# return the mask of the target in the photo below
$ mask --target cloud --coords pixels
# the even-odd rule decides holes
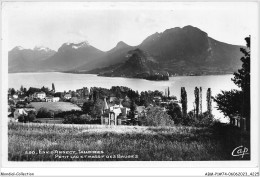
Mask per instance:
[[[32,48],[36,45],[43,45],[51,48],[55,50],[61,46],[64,42],[74,42],[89,41],[90,44],[102,50],[108,50],[114,47],[117,42],[122,40],[130,45],[137,45],[148,36],[156,32],[162,32],[167,29],[177,27],[182,27],[188,25],[193,25],[207,32],[209,36],[221,41],[233,44],[244,44],[243,38],[250,33],[256,26],[251,18],[256,16],[255,11],[251,9],[252,5],[248,3],[187,3],[168,2],[166,3],[155,2],[151,3],[144,3],[134,2],[126,8],[120,8],[122,3],[112,3],[113,7],[107,3],[57,3],[46,3],[43,7],[40,2],[36,5],[29,3],[21,3],[19,9],[15,6],[8,9],[8,20],[5,19],[3,24],[9,26],[9,48],[20,45],[26,48]],[[142,4],[141,8],[138,4]],[[12,4],[17,4],[13,1]],[[241,13],[243,11],[247,13]]]

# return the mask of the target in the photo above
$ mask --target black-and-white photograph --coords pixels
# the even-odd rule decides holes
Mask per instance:
[[[257,11],[256,3],[235,2],[83,2],[13,2],[3,4],[3,53],[3,65],[7,73],[4,97],[6,98],[4,117],[7,126],[8,162],[97,161],[211,161],[250,161],[253,156],[251,152],[252,146],[251,131],[254,124],[252,116],[252,90],[251,83],[255,81],[251,78],[252,61],[251,54],[251,42],[258,40],[255,35]]]

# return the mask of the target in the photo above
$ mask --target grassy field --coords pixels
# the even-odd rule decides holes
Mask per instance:
[[[76,105],[69,102],[32,102],[30,103],[37,111],[42,107],[46,108],[47,110],[58,111],[70,111],[74,109],[75,110],[81,110],[81,108]]]
[[[243,159],[239,157],[231,157],[231,150],[243,143],[249,145],[249,134],[240,134],[236,136],[238,132],[228,128],[207,128],[183,127],[152,127],[130,126],[114,126],[92,125],[47,124],[36,124],[8,123],[8,157],[10,161],[128,161],[176,161],[183,160],[187,161],[202,160],[233,160],[245,160],[251,157],[246,155]]]
[[[62,123],[64,119],[65,118],[37,118],[36,121],[38,121],[42,123],[59,124],[63,124]]]

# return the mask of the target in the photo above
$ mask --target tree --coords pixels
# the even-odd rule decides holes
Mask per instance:
[[[217,109],[219,110],[226,116],[241,115],[241,109],[243,105],[241,107],[242,93],[242,92],[238,90],[232,89],[234,90],[228,91],[223,91],[214,98],[214,100],[217,104]]]
[[[211,96],[212,92],[211,94],[211,88],[208,88],[207,93],[206,99],[207,101],[207,111],[209,115],[212,115],[212,101]]]
[[[181,99],[182,109],[183,117],[187,117],[187,93],[185,89],[185,87],[181,87]]]
[[[38,110],[37,114],[37,118],[52,118],[52,113],[45,108],[43,107],[42,107]]]
[[[225,116],[230,116],[228,117],[237,116],[245,117],[246,119],[246,129],[250,131],[250,36],[245,38],[247,44],[246,45],[247,48],[240,48],[240,51],[245,55],[241,58],[242,64],[242,68],[238,70],[239,71],[234,73],[234,78],[232,78],[232,80],[237,86],[241,88],[241,90],[222,91],[222,93],[218,94],[214,99],[214,100],[217,104],[217,109],[224,113]]]
[[[94,102],[94,106],[92,111],[91,116],[95,118],[100,118],[103,112],[104,101],[100,99],[98,99]]]
[[[170,103],[167,107],[167,114],[170,115],[175,124],[181,124],[182,122],[182,116],[181,107],[176,103]]]
[[[48,95],[50,92],[49,88],[48,87],[44,87],[44,86],[39,90],[43,92],[44,92]]]
[[[94,101],[90,100],[86,102],[85,102],[82,107],[82,111],[87,114],[90,115],[91,115],[92,111],[94,107]]]
[[[251,109],[250,102],[250,58],[251,54],[250,45],[250,36],[245,38],[246,42],[247,49],[243,48],[240,49],[240,50],[244,55],[241,59],[242,63],[243,61],[242,68],[237,71],[239,72],[234,73],[234,77],[232,80],[237,86],[241,87],[242,93],[242,102],[241,102],[243,106],[241,110],[241,115],[246,118],[246,125],[248,130],[250,130],[250,107]]]
[[[202,87],[200,87],[199,90],[199,114],[202,115]]]
[[[122,104],[123,108],[124,107],[130,108],[131,104],[131,102],[127,101],[123,101]]]
[[[16,92],[14,88],[11,88],[11,95],[14,95]]]
[[[130,107],[129,117],[130,119],[132,124],[134,125],[136,123],[135,116],[135,112],[136,108],[135,101],[133,100],[131,100]]]
[[[53,82],[52,85],[52,90],[55,94],[55,86]]]
[[[195,97],[195,117],[198,118],[199,112],[199,91],[198,87],[195,87],[194,93]]]
[[[72,97],[70,101],[71,103],[76,104],[78,103],[78,98],[76,97]]]
[[[32,111],[29,111],[27,116],[26,117],[28,122],[33,122],[36,118],[36,112],[31,110]]]
[[[18,118],[18,122],[22,122],[25,123],[26,122],[25,119],[25,115],[21,114],[23,115],[19,115]]]
[[[89,89],[86,87],[84,87],[83,90],[83,96],[85,99],[88,95],[89,97]]]
[[[168,99],[170,96],[170,90],[168,86]]]
[[[88,101],[83,104],[82,110],[85,114],[92,115],[90,116],[97,118],[95,117],[100,117],[102,114],[103,106],[104,104],[103,100],[98,99],[98,100],[95,101],[95,102],[91,100]]]
[[[21,115],[18,117],[18,121],[21,122],[25,123],[30,122],[34,122],[34,121],[36,118],[36,112],[32,110],[28,112],[27,115]]]
[[[21,85],[20,90],[22,93],[24,90],[24,89],[23,85]]]
[[[95,103],[99,98],[99,93],[95,88],[93,91],[93,99]]]
[[[174,124],[174,122],[168,114],[159,107],[149,107],[149,108],[147,112],[146,116],[144,116],[141,120],[141,124],[145,126],[173,126]]]
[[[75,91],[72,91],[71,93],[71,97],[76,97],[77,95]]]

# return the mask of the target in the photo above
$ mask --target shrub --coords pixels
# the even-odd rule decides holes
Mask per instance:
[[[70,115],[66,115],[64,118],[64,119],[63,123],[66,124],[101,124],[101,120],[99,119],[94,119],[90,116],[86,114],[79,115],[75,114],[68,114]]]
[[[65,117],[69,115],[74,114],[78,116],[82,115],[84,113],[82,111],[78,110],[65,111],[57,110],[59,111],[55,112],[55,117],[65,118]]]
[[[18,122],[25,122],[25,116],[24,115],[20,115],[18,118]]]
[[[123,107],[125,107],[130,108],[130,104],[131,105],[129,101],[123,101],[122,103]]]
[[[78,103],[78,101],[77,97],[72,97],[70,101],[71,103],[76,104]]]
[[[30,122],[34,122],[36,118],[36,113],[34,111],[30,111],[29,110],[28,115],[21,115],[18,117],[18,121],[21,122],[25,122],[23,123]]]
[[[215,120],[213,115],[208,113],[209,112],[204,112],[203,114],[198,116],[198,117],[197,119],[193,112],[194,111],[190,111],[187,116],[187,117],[182,119],[181,124],[187,126],[205,127],[214,126],[212,125],[218,121],[216,120]]]
[[[209,113],[205,112],[203,114],[198,117],[198,121],[197,126],[206,127],[212,126],[214,123],[215,122],[214,117],[212,114],[207,114]]]
[[[182,119],[181,124],[187,126],[194,126],[196,121],[193,116],[188,115]]]
[[[159,107],[150,107],[147,112],[146,116],[143,116],[140,121],[141,125],[148,126],[170,126],[174,125],[174,122],[168,114]]]
[[[26,117],[27,121],[30,122],[34,122],[36,118],[36,112],[34,111],[29,111],[27,116]]]
[[[53,112],[51,111],[49,111],[45,108],[41,107],[38,111],[37,116],[37,118],[52,118],[53,116]]]

